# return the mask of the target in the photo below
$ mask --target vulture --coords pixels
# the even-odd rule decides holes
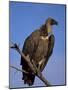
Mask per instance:
[[[52,55],[55,41],[55,38],[52,31],[52,26],[54,25],[58,25],[58,22],[52,18],[50,16],[46,21],[41,27],[30,34],[26,39],[24,43],[22,51],[26,57],[28,57],[32,63],[32,59],[35,64],[37,68],[40,68],[38,69],[42,72],[44,69],[48,61],[50,56]],[[20,65],[21,65],[23,70],[27,71],[28,73],[23,72],[22,75],[23,75],[22,80],[24,80],[24,84],[28,84],[30,86],[34,84],[35,76],[31,70],[27,63],[24,59],[25,58],[21,57],[21,61]]]

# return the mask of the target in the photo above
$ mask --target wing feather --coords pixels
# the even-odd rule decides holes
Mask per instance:
[[[45,61],[43,64],[41,68],[41,72],[43,70],[46,65],[48,61],[50,56],[52,55],[54,46],[55,40],[55,38],[53,34],[49,37],[49,42],[47,55],[44,59]]]
[[[40,35],[39,30],[34,31],[29,37],[27,37],[24,43],[22,51],[25,55],[29,55],[29,56],[31,60],[33,56],[38,45],[38,41],[39,35]],[[21,56],[21,66],[23,63],[23,58]]]

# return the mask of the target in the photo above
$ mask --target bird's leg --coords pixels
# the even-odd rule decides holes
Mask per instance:
[[[38,67],[37,72],[40,72],[41,65],[42,61],[40,61],[37,67]]]
[[[33,66],[36,72],[35,71],[36,74],[40,73],[40,65],[37,66],[34,61],[35,60],[32,60]]]
[[[44,58],[42,59],[41,60],[38,65],[38,72],[41,72],[41,68],[44,63]]]
[[[36,71],[37,71],[37,68],[33,59],[32,58],[32,63],[35,70]],[[35,72],[35,73],[36,73],[37,72]]]

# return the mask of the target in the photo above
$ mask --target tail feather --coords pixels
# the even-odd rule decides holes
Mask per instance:
[[[24,84],[28,84],[30,86],[34,84],[35,75],[31,74],[29,74],[23,73],[23,78],[22,79],[24,80]]]
[[[23,61],[22,68],[24,70],[30,73],[27,73],[29,74],[22,72],[23,77],[22,80],[24,80],[24,84],[28,84],[30,86],[34,84],[35,75],[33,75],[31,69],[30,68],[25,61]]]

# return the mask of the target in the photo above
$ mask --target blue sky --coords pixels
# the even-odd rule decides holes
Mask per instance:
[[[14,2],[10,2],[10,13],[9,11],[10,15],[10,22],[9,26],[10,24],[9,30],[10,28],[10,41],[11,41],[15,43],[19,44],[19,46],[22,50],[23,44],[24,42],[27,37],[28,36],[35,30],[40,28],[41,25],[45,23],[46,19],[49,17],[51,17],[58,21],[58,26],[53,26],[53,33],[55,37],[55,44],[53,53],[49,60],[49,61],[43,72],[43,75],[47,78],[45,79],[49,80],[52,85],[64,85],[65,83],[65,5],[61,5],[47,4],[32,3]],[[23,81],[21,80],[22,76],[22,73],[10,68],[10,86],[11,88],[24,87],[28,87],[28,85],[24,85]],[[13,65],[19,68],[21,68],[20,63],[20,56],[16,51],[12,50],[10,50],[10,65]],[[44,85],[36,76],[35,81],[33,86],[44,86]]]

